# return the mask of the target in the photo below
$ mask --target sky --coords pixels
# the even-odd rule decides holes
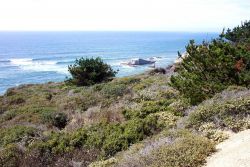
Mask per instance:
[[[241,21],[250,20],[250,0],[0,0],[0,31],[177,31],[206,32],[220,32],[225,27],[233,27],[241,23]]]

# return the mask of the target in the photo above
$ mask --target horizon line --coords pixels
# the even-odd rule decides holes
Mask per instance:
[[[163,33],[161,32],[172,33],[218,33],[218,34],[222,32],[221,30],[221,32],[217,31],[186,31],[176,30],[178,31],[170,30],[0,30],[0,32],[156,32]]]

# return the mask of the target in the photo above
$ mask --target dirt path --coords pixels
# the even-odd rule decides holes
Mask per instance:
[[[207,163],[204,167],[250,167],[250,130],[247,130],[240,132],[229,137],[229,139],[217,145],[218,152],[217,152],[207,159]]]

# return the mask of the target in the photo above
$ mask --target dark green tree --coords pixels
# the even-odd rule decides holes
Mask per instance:
[[[187,45],[186,50],[187,55],[177,67],[177,75],[171,77],[171,86],[177,89],[187,98],[189,98],[192,104],[196,104],[212,96],[216,93],[221,91],[226,88],[230,85],[241,85],[248,86],[250,83],[250,71],[249,67],[250,53],[243,46],[239,45],[234,45],[231,43],[222,39],[223,38],[218,38],[208,43],[204,42],[200,45],[196,45],[193,40]]]
[[[244,42],[250,43],[250,21],[246,21],[241,24],[241,25],[236,27],[232,29],[227,29],[226,34],[223,30],[223,34],[222,32],[221,37],[223,37],[232,42],[237,43],[246,43]]]
[[[75,85],[80,86],[85,86],[92,85],[97,83],[104,82],[110,80],[114,77],[117,72],[112,69],[111,66],[105,63],[101,60],[102,59],[98,57],[96,58],[84,58],[76,59],[75,63],[74,64],[69,66],[68,69],[68,70],[72,76],[73,77],[67,80],[67,81]]]

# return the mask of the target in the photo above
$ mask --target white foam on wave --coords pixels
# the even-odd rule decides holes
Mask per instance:
[[[114,66],[120,66],[120,65],[122,61],[115,61],[113,62],[108,62],[109,65]]]
[[[28,65],[32,64],[32,59],[28,58],[22,58],[18,59],[10,59],[10,63],[13,65],[20,66],[24,65]]]
[[[10,59],[10,63],[15,66],[16,66],[23,70],[30,71],[34,71],[38,72],[45,71],[50,71],[57,72],[63,74],[68,74],[67,67],[58,65],[56,61],[34,61],[33,59],[27,58],[23,58],[19,59]]]

